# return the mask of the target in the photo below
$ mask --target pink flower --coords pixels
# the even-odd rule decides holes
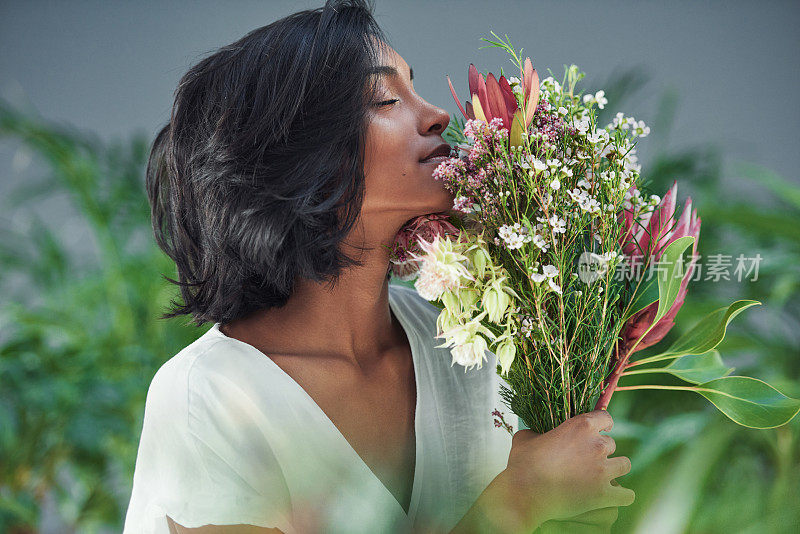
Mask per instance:
[[[680,220],[674,221],[677,187],[677,180],[655,209],[651,212],[635,220],[631,210],[625,209],[623,214],[625,229],[620,241],[624,253],[632,265],[643,264],[647,261],[658,261],[667,246],[680,237],[693,236],[692,257],[686,266],[686,272],[680,286],[676,300],[668,311],[642,339],[634,348],[633,344],[653,323],[658,307],[657,301],[636,313],[628,320],[622,331],[622,354],[627,353],[630,348],[635,352],[653,345],[661,340],[674,325],[674,320],[684,301],[687,291],[687,287],[697,260],[697,249],[701,220],[697,215],[696,209],[692,209],[691,197],[687,197]]]
[[[428,242],[432,242],[435,236],[442,236],[447,234],[455,236],[459,235],[459,229],[448,221],[448,213],[434,213],[413,218],[402,227],[395,237],[391,250],[390,261],[390,268],[393,275],[402,280],[408,280],[414,277],[420,268],[420,261],[412,258],[411,254],[422,255],[425,254],[418,242],[420,238]]]
[[[504,127],[510,134],[511,144],[518,147],[521,143],[521,132],[526,131],[532,120],[538,103],[540,91],[538,73],[533,67],[530,58],[526,58],[521,72],[520,81],[523,98],[524,110],[520,109],[514,93],[505,77],[501,75],[498,81],[491,72],[484,81],[483,75],[478,72],[474,65],[470,64],[468,72],[469,89],[472,101],[465,101],[466,110],[462,105],[448,76],[447,77],[451,92],[465,118],[482,120],[488,123],[494,118],[500,118]]]

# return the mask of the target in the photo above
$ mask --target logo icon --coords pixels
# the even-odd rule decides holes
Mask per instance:
[[[605,257],[589,251],[585,251],[580,255],[578,262],[578,278],[586,284],[590,284],[600,277],[605,275],[608,268],[608,262]]]

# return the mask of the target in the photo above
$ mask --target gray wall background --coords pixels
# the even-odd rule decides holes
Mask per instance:
[[[459,114],[444,76],[448,73],[464,99],[467,95],[467,65],[473,61],[480,70],[511,69],[506,53],[497,49],[478,49],[491,30],[510,36],[517,50],[522,46],[544,78],[549,67],[559,79],[565,64],[576,63],[587,75],[581,86],[599,89],[614,74],[634,66],[643,66],[650,79],[644,92],[618,109],[653,126],[657,103],[669,91],[678,92],[678,112],[668,144],[671,149],[711,141],[725,149],[726,165],[739,159],[763,164],[793,181],[798,181],[800,108],[796,100],[800,83],[800,1],[564,1],[454,1],[376,0],[376,16],[397,50],[414,69],[417,93],[454,114]],[[325,4],[323,0],[220,1],[14,1],[0,2],[0,95],[47,118],[70,123],[109,139],[126,138],[135,131],[152,136],[168,118],[174,89],[180,76],[199,58],[251,30],[296,11]],[[15,143],[0,139],[0,198],[20,182],[31,181],[43,173]],[[88,246],[64,199],[54,198],[39,204],[36,209],[63,228],[64,238],[77,248]],[[656,128],[639,145],[640,162],[646,170],[658,139]],[[25,225],[24,215],[0,220],[4,224]],[[617,103],[610,101],[608,106],[617,112]]]

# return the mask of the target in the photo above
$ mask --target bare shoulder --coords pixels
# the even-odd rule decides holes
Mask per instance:
[[[167,515],[170,534],[283,534],[281,530],[277,528],[270,528],[251,525],[240,524],[236,525],[206,525],[201,527],[189,528],[183,526],[176,523]]]

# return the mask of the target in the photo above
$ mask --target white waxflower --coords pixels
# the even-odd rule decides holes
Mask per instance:
[[[609,138],[609,134],[604,130],[597,130],[596,132],[587,136],[587,139],[590,143],[595,144],[605,143]]]
[[[545,265],[542,269],[545,276],[549,278],[551,278],[557,276],[559,271],[558,270],[554,265]]]
[[[557,94],[562,92],[562,88],[559,82],[552,77],[553,76],[549,76],[543,80],[540,84],[540,88]]]
[[[566,116],[569,112],[566,107],[560,106],[557,111],[559,115]]]
[[[595,95],[587,94],[583,96],[583,103],[589,105],[593,104],[597,104],[599,109],[604,109],[604,107],[608,102],[604,95],[605,95],[604,91],[600,90]]]
[[[627,129],[630,125],[633,120],[634,122],[634,117],[625,117],[622,112],[618,112],[614,118],[612,123],[608,125],[609,128],[618,129]]]
[[[498,230],[499,237],[505,242],[507,248],[512,250],[521,248],[523,244],[532,240],[532,236],[528,235],[528,231],[526,227],[517,222],[512,225],[502,225]]]
[[[573,201],[577,203],[583,203],[588,196],[588,192],[577,188],[573,188],[572,190],[567,191],[567,193]]]
[[[582,202],[580,204],[581,209],[586,212],[594,213],[600,210],[600,205],[598,201],[593,197],[589,196]]]
[[[600,173],[600,176],[603,181],[609,182],[613,182],[613,181],[616,176],[616,172],[612,170],[608,170]]]
[[[583,136],[589,131],[591,124],[589,120],[585,119],[579,119],[573,118],[572,127],[576,129],[579,135]]]
[[[547,169],[547,165],[543,162],[538,159],[534,158],[533,161],[533,166],[535,170],[539,171],[543,171]]]
[[[518,234],[514,233],[506,242],[507,244],[507,248],[512,249],[518,249],[522,247],[524,241],[522,237]]]
[[[548,167],[555,169],[560,167],[561,165],[561,161],[556,158],[552,159],[548,159],[546,163]]]
[[[548,221],[554,233],[565,233],[566,229],[566,221],[558,216],[554,214]]]
[[[532,273],[529,275],[530,279],[536,283],[540,283],[545,280],[546,276],[544,274],[538,273]]]
[[[646,137],[650,132],[650,128],[645,125],[644,121],[641,120],[632,124],[632,132],[634,136],[642,137]]]
[[[595,94],[594,98],[598,105],[599,109],[604,109],[605,104],[607,104],[608,100],[604,97],[605,93],[604,90],[600,90]]]
[[[549,245],[541,235],[536,234],[532,236],[532,240],[535,246],[536,246],[540,249],[545,252],[549,249]]]
[[[537,328],[537,325],[533,316],[527,315],[523,315],[521,322],[520,333],[529,338],[533,332],[533,330]]]
[[[557,284],[551,279],[550,280],[549,278],[548,283],[552,290],[559,294],[560,295],[562,294],[562,290],[560,286]]]
[[[555,190],[557,190],[559,189],[561,184],[558,178],[554,178],[550,183],[550,187]]]

